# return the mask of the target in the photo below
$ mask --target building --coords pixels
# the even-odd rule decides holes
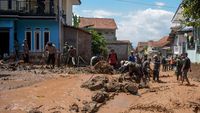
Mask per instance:
[[[70,26],[65,25],[64,28],[64,42],[68,42],[71,45],[76,48],[77,52],[78,59],[83,60],[84,60],[83,63],[89,64],[91,57],[92,53],[91,52],[92,35],[88,32],[82,29],[78,28],[77,28]]]
[[[146,54],[148,46],[148,42],[138,42],[136,49],[136,52],[138,52],[142,54]]]
[[[118,56],[118,59],[121,60],[126,60],[128,57],[132,48],[130,41],[124,40],[117,40],[116,34],[117,26],[114,20],[115,19],[107,18],[89,18],[81,17],[79,27],[83,29],[91,30],[95,30],[104,37],[107,43],[108,52],[110,52],[111,49],[114,49]]]
[[[173,26],[171,28],[172,30],[175,34],[173,38],[174,38],[174,54],[180,55],[180,54],[184,53],[188,53],[188,57],[190,58],[191,62],[196,63],[200,63],[200,28],[196,27],[188,26],[184,25],[183,22],[185,20],[182,14],[183,10],[180,4],[175,14],[172,19]]]
[[[115,19],[107,18],[90,18],[80,17],[80,22],[79,26],[80,28],[89,29],[94,29],[99,33],[103,35],[103,36],[106,40],[108,42],[116,41],[117,40],[116,35],[117,26],[114,20]]]
[[[80,0],[0,0],[0,45],[1,54],[7,53],[11,55],[12,54],[14,53],[14,41],[17,39],[21,48],[24,39],[27,39],[31,55],[34,55],[43,52],[45,47],[46,43],[50,41],[54,43],[58,50],[60,51],[63,44],[64,44],[63,39],[64,34],[63,29],[63,25],[72,25],[72,6],[75,5],[80,5]],[[22,51],[22,48],[19,50]]]

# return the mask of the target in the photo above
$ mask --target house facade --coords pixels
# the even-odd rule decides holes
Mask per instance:
[[[115,19],[107,18],[89,18],[81,17],[79,27],[83,29],[95,30],[104,37],[107,43],[108,54],[112,48],[113,49],[114,49],[118,56],[118,60],[127,60],[131,50],[132,49],[131,42],[127,40],[117,40],[116,34],[117,26],[114,20]]]
[[[22,51],[22,47],[21,46],[25,38],[28,41],[29,49],[31,53],[35,54],[43,52],[45,47],[46,43],[50,41],[53,42],[58,50],[61,50],[61,48],[63,37],[63,30],[62,25],[66,24],[71,25],[72,25],[72,6],[74,5],[78,5],[81,3],[80,0],[1,0],[0,3],[0,47],[1,55],[5,53],[12,54],[14,53],[14,41],[17,39],[20,47],[20,51]]]
[[[182,23],[183,20],[184,22],[184,18],[182,14],[183,9],[181,7],[181,3],[177,10],[173,18],[172,19],[173,26],[170,28],[175,32],[174,41],[174,54],[180,55],[180,54],[184,53],[188,53],[188,57],[190,58],[191,62],[196,63],[200,63],[200,28],[198,27],[187,26]]]

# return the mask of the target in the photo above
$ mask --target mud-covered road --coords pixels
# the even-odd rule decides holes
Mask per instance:
[[[1,71],[0,82],[0,113],[26,113],[34,109],[35,109],[44,113],[69,113],[73,111],[69,111],[70,107],[69,106],[75,103],[80,107],[82,107],[84,101],[91,101],[91,98],[95,91],[91,91],[85,88],[80,87],[84,82],[96,76],[105,76],[114,77],[119,75],[83,74],[66,73],[65,71],[53,72],[45,70],[40,70],[12,71]],[[200,109],[200,83],[190,79],[192,84],[191,86],[183,85],[176,81],[176,79],[172,72],[168,72],[166,73],[161,73],[161,79],[162,83],[157,83],[150,81],[149,86],[150,88],[139,89],[138,95],[134,95],[127,93],[119,93],[99,108],[97,112],[100,113],[165,113],[191,113],[200,112],[198,109]]]

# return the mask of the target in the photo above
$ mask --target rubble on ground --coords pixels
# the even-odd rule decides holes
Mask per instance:
[[[94,65],[94,69],[98,72],[96,73],[107,74],[113,74],[114,73],[114,69],[113,68],[108,62],[104,61],[100,61]]]
[[[109,81],[108,77],[102,76],[97,76],[93,78],[92,78],[81,85],[81,87],[87,88],[93,91],[102,89],[103,87],[104,89],[105,84],[109,82]]]
[[[79,106],[75,103],[71,105],[69,110],[72,112],[79,112]]]
[[[91,98],[92,102],[90,103],[97,103],[93,109],[96,109],[91,111],[91,109],[89,110],[84,110],[85,113],[93,113],[97,111],[100,106],[104,105],[106,102],[107,101],[114,98],[114,96],[118,94],[119,92],[123,92],[128,93],[135,95],[138,93],[138,84],[137,84],[132,81],[128,81],[124,79],[123,75],[122,75],[118,77],[109,77],[105,75],[100,75],[98,76],[93,77],[93,76],[87,81],[82,84],[81,87],[84,88],[90,89],[92,91],[97,91]],[[90,108],[88,104],[84,109],[86,109],[88,106]]]
[[[108,99],[109,95],[108,93],[100,91],[100,92],[95,93],[92,97],[92,101],[99,103],[103,103],[104,102]]]

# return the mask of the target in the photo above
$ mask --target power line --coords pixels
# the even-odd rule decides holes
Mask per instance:
[[[128,3],[140,5],[149,6],[159,7],[168,8],[172,8],[170,9],[174,8],[178,8],[177,7],[173,6],[166,6],[164,5],[162,6],[154,4],[147,3],[141,2],[132,1],[128,0],[117,0],[115,1],[126,3]]]

